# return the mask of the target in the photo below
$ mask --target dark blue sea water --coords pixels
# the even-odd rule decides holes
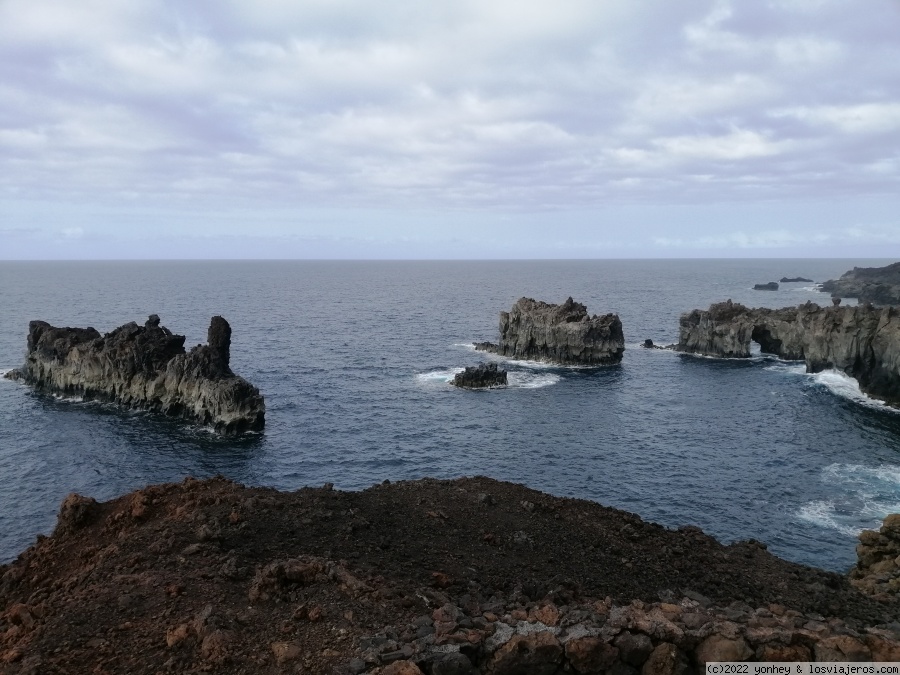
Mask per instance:
[[[0,379],[0,560],[10,560],[39,534],[52,530],[58,503],[72,490],[105,500],[146,484],[221,473],[243,483],[288,489],[331,482],[340,488],[361,489],[381,480],[485,474],[561,495],[586,498],[631,511],[668,526],[695,524],[724,541],[754,537],[785,558],[843,572],[854,562],[855,533],[900,508],[900,415],[860,396],[852,381],[835,373],[807,376],[801,365],[760,357],[738,363],[638,348],[646,337],[660,344],[675,341],[679,313],[728,298],[760,307],[830,300],[807,284],[785,284],[777,293],[752,291],[752,284],[799,274],[822,282],[854,266],[884,264],[891,261],[835,260],[614,261],[518,262],[140,262],[0,263],[0,370],[23,363],[28,320],[39,318],[57,325],[92,326],[103,332],[155,312],[190,345],[204,341],[210,316],[221,313],[233,324],[232,369],[259,386],[268,401],[265,434],[234,440],[150,414],[40,395],[20,384]],[[558,303],[571,295],[594,313],[617,312],[624,323],[627,347],[622,365],[599,369],[559,368],[509,361],[510,387],[486,392],[459,391],[446,383],[456,370],[487,357],[471,350],[471,341],[497,338],[497,314],[523,295]]]

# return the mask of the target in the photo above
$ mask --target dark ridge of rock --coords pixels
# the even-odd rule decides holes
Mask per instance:
[[[779,281],[782,283],[791,283],[806,282],[811,283],[814,281],[811,279],[801,277],[797,277],[791,278],[784,277]]]
[[[550,362],[565,365],[603,365],[620,363],[624,349],[624,338],[621,321],[615,314],[589,316],[585,305],[576,302],[570,297],[561,305],[550,304],[523,297],[517,301],[509,312],[501,312],[499,325],[500,337],[499,345],[488,342],[475,343],[476,350],[486,351],[509,357]]]
[[[590,501],[555,497],[518,485],[478,477],[385,483],[357,493],[308,487],[292,493],[241,486],[221,478],[151,486],[102,504],[74,494],[65,499],[54,535],[40,538],[12,564],[0,566],[0,671],[5,674],[202,672],[271,674],[287,672],[449,675],[624,672],[662,673],[701,672],[706,661],[838,661],[852,656],[869,661],[900,661],[900,605],[892,594],[879,601],[856,590],[846,577],[781,560],[755,540],[723,545],[693,526],[672,530]]]
[[[875,308],[871,306],[835,306],[824,308],[810,302],[799,306],[776,309],[761,308],[751,309],[730,300],[711,305],[709,310],[694,310],[681,316],[677,351],[727,358],[749,358],[751,341],[756,341],[764,352],[790,360],[804,360],[808,372],[820,372],[827,369],[837,369],[856,379],[862,391],[895,407],[900,407],[900,317],[896,308]]]
[[[258,389],[232,372],[229,365],[231,329],[227,321],[219,316],[212,317],[208,332],[208,344],[195,346],[189,353],[184,350],[185,337],[173,334],[160,324],[160,318],[154,313],[142,327],[132,321],[102,336],[93,328],[58,328],[42,321],[30,321],[25,365],[6,374],[7,379],[21,380],[42,390],[80,396],[86,399],[116,402],[127,407],[153,410],[212,426],[218,433],[232,434],[263,430],[265,409],[264,400]]]
[[[821,286],[820,291],[830,293],[832,297],[851,298],[857,298],[860,304],[869,303],[880,306],[893,305],[900,305],[900,261],[887,266],[878,268],[860,268],[856,267],[845,273],[837,280],[827,280]]]
[[[773,291],[777,291],[779,288],[779,284],[776,282],[769,282],[764,284],[755,284],[753,288],[754,290]]]
[[[675,345],[657,345],[650,339],[645,339],[641,346],[646,349],[670,350],[674,349]]]
[[[507,385],[507,371],[498,368],[497,364],[493,363],[488,364],[482,363],[478,365],[466,367],[464,371],[456,374],[454,378],[451,382],[454,386],[472,389],[498,387]]]

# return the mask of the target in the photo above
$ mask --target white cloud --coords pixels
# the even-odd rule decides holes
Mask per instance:
[[[854,105],[808,107],[797,107],[774,111],[772,117],[792,117],[810,124],[831,127],[842,132],[852,134],[868,134],[885,133],[900,130],[900,102],[888,102],[884,103],[870,103]]]

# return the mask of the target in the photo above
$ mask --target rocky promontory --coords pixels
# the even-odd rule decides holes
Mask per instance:
[[[694,310],[681,316],[676,351],[726,358],[749,358],[751,341],[759,343],[762,352],[772,354],[784,359],[805,361],[807,372],[820,372],[827,369],[837,369],[856,379],[862,391],[893,406],[900,406],[900,312],[893,307],[879,308],[868,306],[836,306],[824,308],[809,301],[801,306],[778,309],[758,308],[752,309],[729,300],[711,305],[708,310]]]
[[[893,595],[875,599],[854,588],[845,576],[784,561],[753,540],[723,545],[693,526],[672,530],[590,501],[556,497],[513,484],[477,477],[452,480],[389,481],[360,492],[340,492],[329,485],[290,492],[245,487],[221,478],[151,486],[103,504],[73,493],[63,501],[54,534],[40,538],[12,564],[0,566],[0,672],[5,674],[84,673],[309,673],[319,675],[535,675],[617,673],[624,675],[671,675],[701,672],[708,661],[900,661],[900,605]]]
[[[43,321],[30,321],[25,365],[6,374],[7,378],[23,381],[41,390],[92,400],[111,401],[127,407],[153,410],[212,426],[217,432],[229,434],[263,430],[265,409],[264,400],[257,388],[230,370],[231,327],[224,318],[214,315],[209,326],[207,345],[198,345],[188,352],[184,349],[185,336],[176,335],[160,324],[159,316],[153,314],[143,326],[130,322],[102,336],[95,328],[57,328]]]
[[[624,338],[622,324],[618,316],[614,314],[589,316],[585,305],[576,302],[570,297],[561,305],[551,304],[524,297],[517,301],[509,312],[501,312],[499,325],[500,337],[499,343],[484,342],[475,344],[475,349],[514,358],[543,361],[565,365],[603,365],[620,363],[624,350]]]
[[[455,386],[470,389],[479,389],[506,386],[508,383],[507,372],[499,367],[494,363],[487,364],[483,363],[476,366],[466,367],[463,371],[456,374],[451,382]]]
[[[750,354],[750,341],[758,342],[761,352],[789,360],[806,361],[806,372],[815,373],[834,368],[856,379],[862,391],[893,406],[900,406],[900,312],[894,307],[877,308],[870,306],[842,307],[824,307],[808,302],[797,307],[751,309],[729,300],[711,305],[708,310],[696,310],[680,316],[677,351],[728,358],[748,358]]]
[[[822,284],[820,290],[828,293],[837,298],[857,298],[859,303],[869,303],[880,306],[893,305],[900,305],[900,261],[887,266],[878,268],[862,268],[856,267],[845,273],[837,280],[828,280]]]

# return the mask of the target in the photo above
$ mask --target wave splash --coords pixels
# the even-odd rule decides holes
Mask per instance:
[[[561,378],[558,374],[552,373],[521,371],[507,371],[508,385],[496,389],[536,389],[556,384]],[[439,369],[417,374],[416,379],[420,384],[433,387],[438,386],[442,387],[450,383],[457,373],[464,372],[464,367]]]
[[[799,508],[796,514],[798,519],[828,529],[837,531],[847,536],[856,537],[865,529],[878,529],[885,515],[900,512],[900,466],[892,465],[868,466],[857,464],[834,463],[822,469],[820,480],[832,492],[840,495],[831,499],[810,501]]]

